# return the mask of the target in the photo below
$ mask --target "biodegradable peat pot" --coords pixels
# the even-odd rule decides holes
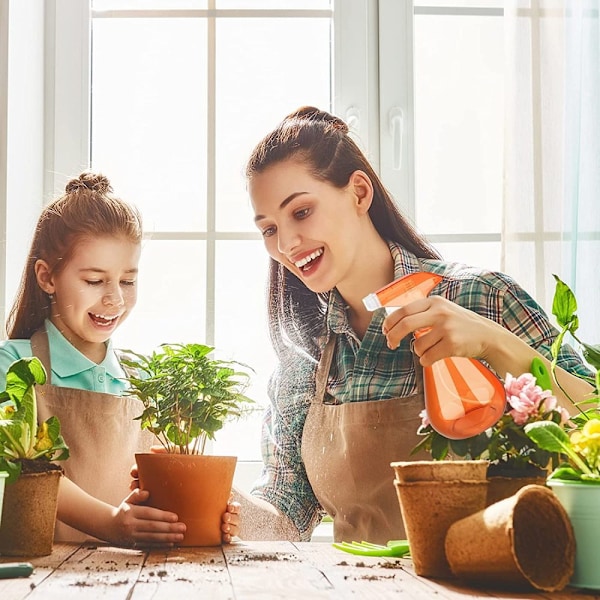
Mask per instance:
[[[573,573],[575,554],[575,545],[573,529],[566,511],[551,490],[544,486],[530,485],[520,489],[517,493],[455,523],[449,528],[445,543],[446,555],[453,573],[458,577],[482,584],[513,588],[534,588],[546,591],[558,591],[566,586]]]
[[[400,483],[420,481],[454,481],[458,480],[473,481],[484,481],[486,478],[489,461],[485,460],[437,460],[427,461],[404,461],[390,463],[394,470],[396,479]]]
[[[527,485],[545,485],[548,473],[544,469],[533,467],[525,469],[511,469],[507,468],[503,469],[494,464],[489,466],[487,476],[489,483],[487,495],[486,506],[488,506],[506,498],[513,496],[519,490]]]
[[[574,532],[576,546],[574,570],[569,585],[574,587],[600,590],[600,555],[598,551],[598,542],[600,538],[600,485],[575,481],[569,481],[549,479],[547,483],[557,497],[569,516]]]
[[[233,479],[237,458],[232,456],[190,455],[163,453],[138,453],[136,458],[140,488],[151,492],[147,505],[176,513],[180,521],[185,522],[186,530],[181,546],[216,546],[222,544],[221,520],[231,493]]]
[[[4,492],[4,504],[2,512],[3,517],[0,527],[0,555],[25,557],[46,556],[52,552],[57,509],[58,492],[62,469],[53,465],[54,469],[42,472],[28,473],[22,473],[14,483],[7,484]]]
[[[444,545],[446,532],[453,523],[484,508],[488,483],[486,477],[488,461],[420,461],[391,463],[397,476],[394,482],[410,548],[411,557],[416,575],[443,578],[452,577],[451,569],[446,559]]]

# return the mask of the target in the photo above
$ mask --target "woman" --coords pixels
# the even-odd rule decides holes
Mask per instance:
[[[348,135],[347,125],[331,114],[306,106],[291,114],[257,145],[247,165],[248,186],[257,224],[271,259],[268,306],[271,337],[280,363],[270,382],[271,403],[264,422],[263,453],[265,468],[250,497],[239,497],[242,507],[241,537],[285,537],[307,540],[325,511],[333,517],[335,540],[365,539],[377,543],[405,536],[389,462],[410,459],[423,404],[420,368],[448,356],[465,356],[483,360],[500,376],[528,371],[534,356],[542,357],[547,365],[556,332],[538,304],[506,275],[442,261],[438,253],[416,232],[398,210],[364,155]],[[383,310],[368,312],[363,303],[364,297],[403,275],[425,270],[444,276],[428,298],[412,302],[387,316]],[[591,389],[568,371],[586,371],[575,351],[567,347],[562,350],[560,378],[564,388],[578,397]],[[421,328],[429,330],[414,341],[411,334]],[[560,389],[553,393],[567,403]]]

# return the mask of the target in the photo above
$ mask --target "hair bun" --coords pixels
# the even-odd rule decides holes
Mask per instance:
[[[71,193],[79,191],[88,190],[101,194],[111,193],[113,191],[110,182],[106,176],[89,172],[85,172],[80,174],[78,178],[75,178],[69,181],[65,189],[67,193]]]
[[[336,116],[312,106],[304,106],[299,108],[287,116],[285,120],[298,119],[302,119],[317,122],[323,122],[331,128],[341,131],[343,134],[347,134],[349,130],[348,125],[343,120]]]

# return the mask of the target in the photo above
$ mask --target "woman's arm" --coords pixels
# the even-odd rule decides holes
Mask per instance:
[[[241,506],[241,516],[239,530],[239,538],[246,540],[279,540],[300,541],[300,534],[290,519],[265,500],[253,496],[234,487],[233,494],[234,500]]]
[[[185,530],[185,524],[179,522],[176,514],[141,505],[147,500],[149,493],[138,489],[132,491],[118,507],[113,506],[99,500],[87,493],[66,477],[62,476],[59,490],[57,518],[66,524],[87,534],[114,544],[126,546],[137,544],[176,544],[182,541]]]
[[[429,366],[438,360],[453,356],[464,356],[484,360],[503,378],[509,373],[516,375],[530,371],[533,357],[541,358],[550,371],[549,359],[508,328],[493,320],[439,296],[433,296],[409,304],[386,317],[383,324],[383,331],[387,338],[389,347],[395,348],[403,337],[417,330],[429,329],[414,341],[413,348],[423,366]],[[592,386],[582,379],[557,365],[557,379],[568,395],[576,401],[580,401],[593,392]],[[558,386],[554,385],[552,391],[561,405],[573,414],[575,410],[573,404]],[[546,328],[550,331],[549,323]]]

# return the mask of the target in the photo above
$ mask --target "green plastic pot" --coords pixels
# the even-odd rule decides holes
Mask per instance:
[[[576,546],[574,572],[569,584],[574,587],[587,589],[600,590],[600,554],[597,549],[600,538],[600,484],[548,479],[547,484],[558,498],[568,515],[573,527]]]

